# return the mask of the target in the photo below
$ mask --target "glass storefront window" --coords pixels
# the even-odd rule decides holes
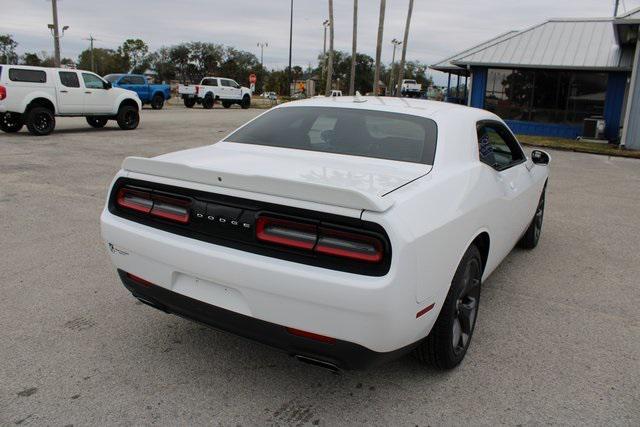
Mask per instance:
[[[586,117],[603,116],[608,74],[602,73],[547,70],[511,69],[490,69],[488,73],[487,86],[485,97],[485,109],[495,113],[504,119],[530,121],[548,123],[581,124]]]

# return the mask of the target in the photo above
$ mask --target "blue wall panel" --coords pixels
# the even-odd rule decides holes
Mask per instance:
[[[484,108],[484,101],[487,83],[487,68],[474,67],[472,70],[472,81],[471,106],[478,108]]]
[[[606,124],[605,134],[607,139],[611,141],[617,140],[619,135],[619,130],[622,119],[621,117],[625,90],[628,74],[623,72],[617,72],[608,74],[607,90],[604,109],[604,116]]]
[[[546,136],[574,139],[582,134],[582,126],[578,125],[568,125],[545,123],[541,123],[512,120],[505,120],[505,121],[514,134]]]

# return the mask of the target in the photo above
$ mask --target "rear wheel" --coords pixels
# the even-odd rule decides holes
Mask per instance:
[[[449,291],[439,315],[429,335],[415,350],[416,357],[422,362],[428,363],[439,369],[451,369],[458,365],[463,359],[469,346],[476,322],[480,297],[482,269],[481,255],[477,247],[473,244],[466,251],[457,269]]]
[[[241,102],[241,108],[243,109],[247,109],[250,107],[251,99],[249,95],[244,95],[244,96]]]
[[[519,246],[525,249],[532,249],[537,246],[541,234],[543,221],[545,202],[546,189],[546,185],[545,185],[533,218],[529,227],[519,242]]]
[[[186,108],[193,108],[196,103],[196,99],[194,98],[186,97],[182,99]]]
[[[7,133],[14,133],[19,131],[24,126],[24,121],[22,115],[17,113],[4,113],[0,118],[0,129]]]
[[[152,109],[157,110],[162,109],[164,104],[164,97],[160,94],[156,94],[152,99],[151,103]]]
[[[119,126],[122,130],[132,130],[137,128],[139,123],[139,112],[137,108],[133,106],[129,105],[124,105],[119,108],[117,116],[117,122]]]
[[[86,119],[87,123],[92,127],[98,129],[98,128],[102,128],[107,125],[108,119],[103,117],[88,116]]]
[[[230,108],[232,104],[230,101],[222,101],[222,106],[226,109]]]
[[[202,105],[204,109],[209,109],[213,108],[214,104],[214,99],[212,95],[208,94],[203,98]]]
[[[29,131],[32,135],[38,136],[42,136],[51,134],[55,128],[55,117],[53,112],[49,109],[45,107],[33,107],[27,114],[26,124]]]

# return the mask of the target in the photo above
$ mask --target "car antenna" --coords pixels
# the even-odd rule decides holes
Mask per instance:
[[[362,96],[359,91],[356,91],[356,92],[353,98],[353,102],[356,103],[360,103],[367,102],[367,99],[363,97]]]

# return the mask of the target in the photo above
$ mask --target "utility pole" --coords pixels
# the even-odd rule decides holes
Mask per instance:
[[[382,44],[385,12],[386,4],[386,0],[381,0],[380,5],[379,22],[377,39],[376,54],[375,70],[374,75],[374,82],[373,86],[374,96],[378,96],[379,85],[380,75],[380,67]]]
[[[90,34],[89,38],[85,38],[84,40],[86,40],[90,41],[90,57],[91,71],[95,72],[94,59],[94,41],[98,40],[96,39]]]
[[[322,61],[322,73],[321,78],[325,76],[326,72],[327,62],[326,50],[327,38],[327,30],[329,26],[329,20],[327,19],[323,21],[324,33],[323,52]]]
[[[407,17],[404,35],[401,60],[399,71],[398,84],[400,89],[400,85],[404,77],[404,71],[406,56],[407,45],[411,19],[414,0],[409,0],[408,12]],[[395,95],[398,97],[402,97],[401,90],[397,90]]]
[[[261,42],[257,43],[257,46],[261,48],[261,54],[260,59],[261,69],[263,66],[263,53],[264,47],[268,47],[268,42]]]
[[[352,49],[351,68],[350,72],[350,76],[349,95],[353,96],[355,93],[355,72],[356,66],[357,44],[357,32],[358,0],[354,0],[353,22]]]
[[[615,0],[614,12],[613,16],[614,18],[617,17],[618,13],[619,5],[619,0]]]
[[[64,31],[70,27],[66,26],[62,29],[62,34],[60,34],[59,27],[57,7],[57,0],[51,0],[52,6],[53,24],[49,24],[47,28],[51,29],[54,40],[54,61],[56,67],[60,67],[61,62],[60,53],[60,38],[64,35]]]
[[[292,86],[292,37],[293,15],[293,10],[294,2],[295,1],[291,0],[290,7],[290,23],[289,58],[288,81],[290,86],[289,91],[289,92],[291,96],[293,91]]]
[[[394,71],[394,67],[396,50],[397,46],[402,44],[402,42],[394,38],[391,42],[393,45],[393,51],[391,67],[390,71],[389,84],[389,95],[393,97],[393,87],[394,79],[393,81]]]
[[[329,95],[331,93],[332,85],[333,66],[334,54],[334,27],[333,4],[333,0],[328,0],[329,12],[329,54],[327,72],[327,77],[325,91],[325,95]]]

